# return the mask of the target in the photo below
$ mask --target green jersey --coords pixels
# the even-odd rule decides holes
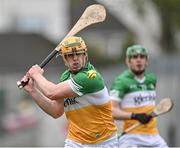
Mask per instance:
[[[102,77],[90,63],[87,63],[85,67],[77,73],[73,74],[68,70],[64,72],[60,78],[61,82],[67,80],[71,88],[79,96],[74,98],[68,98],[64,99],[64,110],[67,118],[69,122],[68,138],[74,141],[84,144],[95,144],[103,141],[109,138],[116,132],[116,127],[112,115],[111,106],[111,102],[109,98],[108,90],[104,84],[104,81]]]
[[[60,81],[64,81],[68,79],[72,80],[70,84],[72,89],[80,96],[84,95],[88,93],[92,93],[103,89],[105,87],[104,85],[104,81],[101,75],[95,69],[90,63],[87,63],[85,67],[86,68],[84,68],[76,74],[71,73],[69,70],[67,70],[61,75],[60,80]]]
[[[111,99],[115,100],[120,101],[120,106],[124,111],[137,113],[141,113],[146,112],[144,113],[151,112],[155,107],[155,103],[156,93],[155,88],[156,90],[156,79],[155,75],[151,73],[145,72],[144,78],[140,80],[130,71],[126,70],[114,80],[110,93]],[[156,134],[158,133],[156,125],[156,120],[154,119],[145,126],[141,126],[132,131],[132,133],[151,134]],[[137,121],[133,120],[124,120],[122,124],[122,129],[123,131],[134,124]]]
[[[146,72],[143,80],[139,80],[135,77],[133,73],[128,70],[126,70],[114,80],[110,93],[110,94],[112,98],[120,101],[121,99],[122,101],[122,106],[123,108],[130,107],[137,107],[152,104],[153,106],[156,96],[156,91],[155,93],[156,83],[156,78],[153,74],[149,73]]]

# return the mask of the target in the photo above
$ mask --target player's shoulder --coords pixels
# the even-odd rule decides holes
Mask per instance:
[[[114,79],[117,81],[125,81],[129,79],[132,79],[133,77],[131,73],[130,74],[129,70],[125,70]]]
[[[125,70],[117,76],[115,78],[112,84],[112,87],[119,87],[117,88],[122,87],[126,87],[127,85],[128,83],[129,85],[130,80],[131,82],[132,77],[128,71],[129,70]]]
[[[157,81],[155,80],[157,79],[155,74],[151,72],[145,72],[146,79],[153,81]]]
[[[101,75],[94,67],[94,66],[89,63],[87,63],[85,68],[84,68],[80,71],[77,73],[75,77],[77,78],[75,79],[78,79],[86,81],[92,81],[99,80],[103,80],[102,76]]]
[[[81,86],[82,86],[82,87],[86,93],[89,92],[87,93],[94,92],[100,90],[102,90],[105,86],[104,80],[100,73],[90,64],[88,64],[87,66],[80,71],[75,75],[72,78],[75,83]]]
[[[65,70],[60,76],[60,82],[67,80],[70,76],[70,71],[69,70]]]

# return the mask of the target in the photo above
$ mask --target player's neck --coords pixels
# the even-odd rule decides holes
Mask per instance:
[[[141,80],[144,79],[145,75],[144,77],[144,73],[141,73],[143,74],[135,75],[136,78]]]
[[[144,79],[145,75],[144,76],[145,72],[144,70],[142,71],[136,71],[131,69],[130,71],[133,73],[136,78],[140,80],[143,79]]]
[[[144,82],[145,78],[145,76],[143,75],[140,76],[138,75],[139,76],[135,75],[135,79],[141,83]]]

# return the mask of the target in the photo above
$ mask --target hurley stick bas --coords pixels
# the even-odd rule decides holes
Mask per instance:
[[[153,111],[154,112],[149,113],[152,117],[156,117],[164,114],[170,112],[173,107],[174,104],[171,98],[165,98],[161,100],[157,105]],[[126,129],[121,135],[121,136],[126,134],[127,133],[140,126],[141,125],[143,125],[139,122],[137,122],[137,123]]]
[[[39,65],[42,68],[58,53],[60,49],[61,43],[65,38],[76,35],[79,32],[88,26],[93,25],[91,24],[99,23],[104,21],[106,17],[106,12],[105,7],[99,4],[95,4],[87,7],[77,22],[74,26],[64,38],[57,46]],[[23,88],[28,82],[29,81],[17,81],[17,85],[19,88]]]

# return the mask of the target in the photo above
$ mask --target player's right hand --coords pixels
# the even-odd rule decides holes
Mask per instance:
[[[28,72],[28,76],[32,78],[34,77],[34,75],[40,74],[41,76],[44,72],[44,71],[40,66],[36,64],[37,65],[32,66],[29,70]]]
[[[148,114],[144,113],[132,113],[131,118],[132,119],[138,120],[139,122],[143,124],[147,124],[152,118],[152,116]]]

